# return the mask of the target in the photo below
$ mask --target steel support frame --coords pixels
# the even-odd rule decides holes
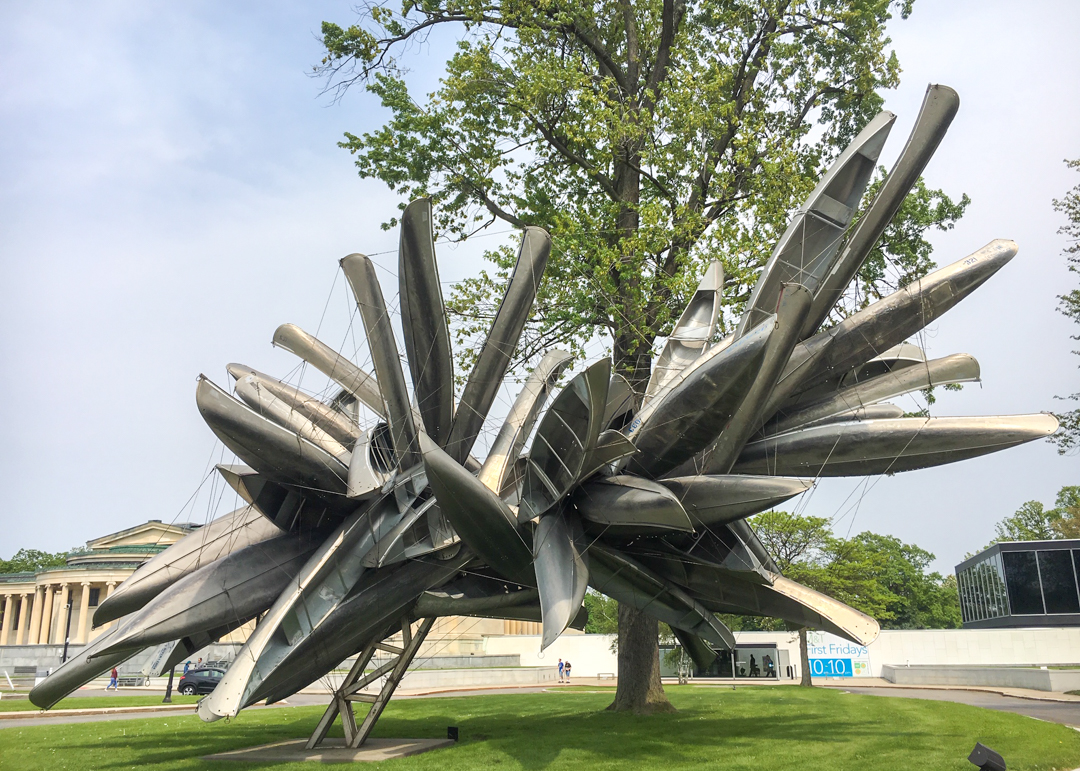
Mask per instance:
[[[383,642],[373,643],[362,650],[340,687],[334,691],[332,700],[306,745],[307,750],[313,749],[323,742],[336,717],[341,716],[347,747],[358,748],[364,744],[433,625],[436,618],[430,617],[422,620],[415,634],[411,630],[412,619],[402,618],[401,627],[403,643],[400,647]],[[394,658],[369,673],[363,673],[377,650],[394,654]],[[369,711],[358,728],[352,702],[365,702],[371,705]],[[390,673],[377,696],[364,692],[364,688],[387,673]]]

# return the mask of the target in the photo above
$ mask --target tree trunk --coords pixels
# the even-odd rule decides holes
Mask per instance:
[[[657,621],[639,610],[619,603],[618,679],[615,700],[607,709],[615,711],[629,711],[635,714],[647,714],[676,711],[667,699],[661,683],[658,640],[659,630]]]
[[[615,700],[607,709],[644,714],[675,711],[664,693],[660,678],[658,621],[635,608],[619,603],[618,663],[618,682]],[[619,265],[612,268],[612,276],[620,306],[614,332],[613,369],[628,378],[639,408],[651,373],[652,339],[646,328],[641,287],[642,276],[636,269],[623,273]],[[614,235],[620,250],[626,241],[635,237],[639,226],[638,204],[640,199],[640,140],[627,140],[622,149],[622,159],[616,162],[613,176],[620,206],[617,218],[618,232]],[[636,265],[641,265],[631,254],[624,254],[624,259],[629,259]]]
[[[811,672],[809,661],[807,633],[807,628],[804,627],[799,629],[800,659],[800,663],[802,671],[800,685],[808,687],[813,687]]]

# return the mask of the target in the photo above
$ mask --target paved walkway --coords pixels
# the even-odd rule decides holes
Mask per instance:
[[[954,688],[920,688],[909,686],[902,687],[828,686],[855,694],[904,698],[913,698],[960,703],[993,710],[1011,712],[1080,729],[1080,700],[1041,699],[1027,695],[1020,697],[987,690],[969,690]],[[1044,693],[1036,691],[1024,691],[1025,694]],[[1062,694],[1047,694],[1047,696],[1058,696]],[[1023,689],[1009,689],[1018,691]]]
[[[815,680],[815,685],[819,685],[846,689],[850,686],[891,689],[896,691],[909,689],[920,690],[969,691],[991,693],[1025,699],[1034,699],[1040,701],[1066,702],[1080,705],[1080,696],[1066,693],[996,686],[938,685],[913,685],[895,684],[881,678],[860,678],[841,680]]]

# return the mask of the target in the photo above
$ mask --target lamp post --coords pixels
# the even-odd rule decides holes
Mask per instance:
[[[70,635],[72,601],[69,593],[68,601],[65,607],[67,615],[65,630],[65,637],[61,663],[66,662],[69,647]]]
[[[166,692],[162,703],[171,703],[171,696],[173,688],[173,683],[175,670],[175,666],[170,669]]]

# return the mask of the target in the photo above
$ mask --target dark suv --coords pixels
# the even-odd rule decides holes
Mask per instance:
[[[179,693],[186,695],[208,694],[213,691],[224,675],[224,670],[213,668],[203,668],[190,671],[180,679],[178,686]]]

